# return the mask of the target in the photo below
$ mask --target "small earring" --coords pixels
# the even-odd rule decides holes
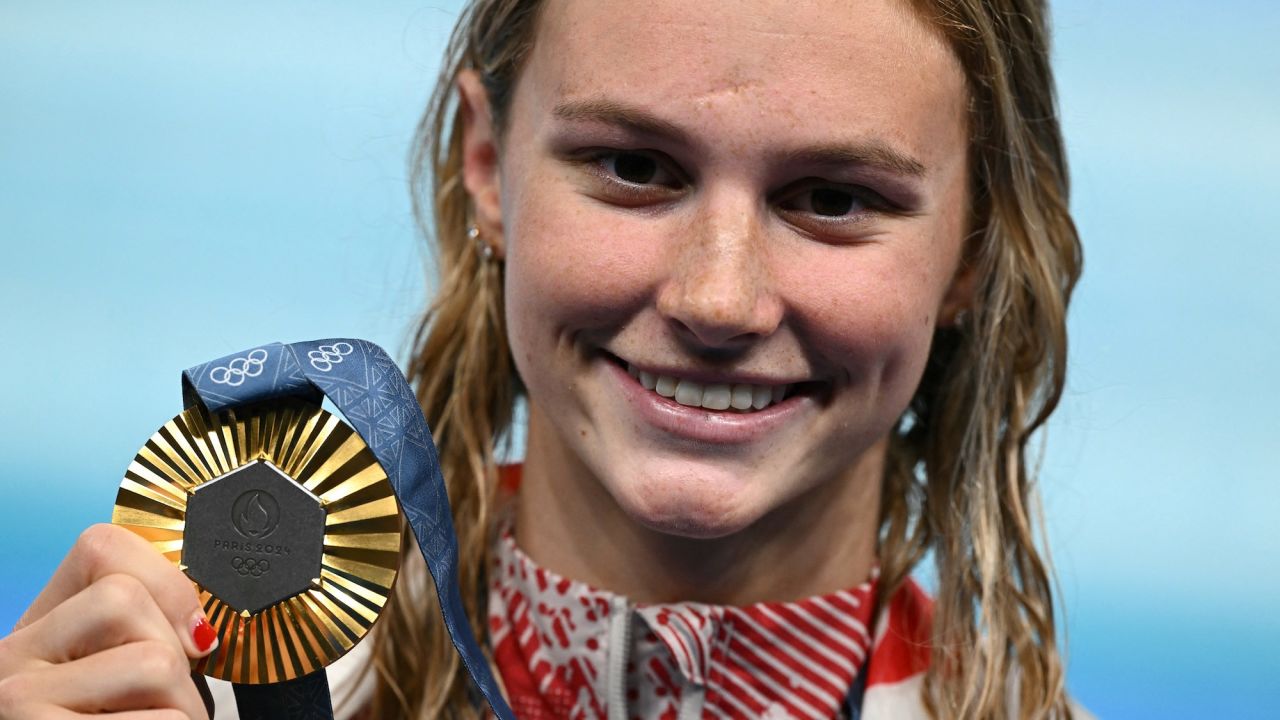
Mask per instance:
[[[486,242],[482,237],[478,226],[473,223],[467,228],[467,237],[476,244],[476,250],[484,261],[492,260],[494,253],[493,247]]]
[[[966,309],[962,309],[955,314],[952,326],[957,329],[962,328],[968,318],[969,311]]]

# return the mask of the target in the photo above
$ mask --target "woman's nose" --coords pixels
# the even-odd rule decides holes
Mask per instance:
[[[777,329],[783,314],[783,305],[775,290],[768,264],[768,249],[765,245],[764,219],[759,216],[756,202],[751,197],[721,197],[706,197],[700,211],[682,237],[674,238],[673,267],[658,293],[658,311],[676,325],[680,334],[708,348],[731,349],[768,335]]]

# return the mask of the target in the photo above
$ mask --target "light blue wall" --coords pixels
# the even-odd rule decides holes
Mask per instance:
[[[1073,205],[1086,246],[1086,269],[1070,322],[1073,343],[1068,394],[1053,424],[1044,483],[1072,640],[1071,684],[1088,703],[1110,717],[1193,718],[1280,717],[1280,618],[1277,614],[1280,498],[1273,461],[1280,444],[1280,243],[1280,5],[1271,2],[1094,2],[1057,3],[1057,60],[1064,121],[1075,182]]]
[[[456,7],[456,2],[275,3],[0,2],[0,418],[0,627],[11,626],[83,526],[108,518],[118,479],[138,445],[179,406],[179,369],[257,342],[346,334],[370,337],[403,358],[405,332],[423,304],[425,264],[408,215],[404,154]],[[1119,718],[1263,718],[1280,714],[1280,617],[1277,613],[1280,497],[1269,462],[1280,437],[1280,313],[1280,81],[1280,6],[1272,3],[1058,2],[1056,63],[1088,267],[1073,310],[1069,390],[1051,427],[1043,483],[1071,641],[1070,687],[1101,716]]]

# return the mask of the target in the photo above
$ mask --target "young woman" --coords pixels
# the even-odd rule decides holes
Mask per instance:
[[[600,0],[477,0],[462,15],[415,151],[421,214],[432,218],[441,284],[419,331],[410,370],[440,449],[461,542],[463,597],[519,717],[705,717],[1023,718],[1068,716],[1047,561],[1037,546],[1036,507],[1026,445],[1054,408],[1064,383],[1066,305],[1080,268],[1080,247],[1067,207],[1067,170],[1056,116],[1043,3],[1032,0],[838,0],[708,2]],[[98,527],[81,540],[0,654],[0,696],[25,698],[23,708],[74,707],[86,697],[126,697],[110,709],[168,708],[200,717],[199,699],[180,676],[183,656],[200,655],[198,606],[186,580],[143,544]],[[481,717],[423,577],[409,569],[363,660],[367,676],[352,704],[368,717]],[[94,673],[57,658],[87,627],[105,627],[88,658],[145,665],[151,672]],[[510,435],[517,398],[528,402],[527,449],[522,466],[499,468],[495,446]],[[939,580],[930,601],[908,575],[931,551]],[[141,618],[126,612],[119,597],[145,600]]]

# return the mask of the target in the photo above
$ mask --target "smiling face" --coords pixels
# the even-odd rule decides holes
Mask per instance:
[[[965,303],[964,282],[955,282],[967,220],[966,97],[962,72],[948,48],[904,3],[891,0],[714,3],[679,0],[550,0],[543,10],[534,47],[520,75],[492,171],[484,168],[484,130],[470,132],[467,177],[480,224],[504,243],[509,341],[532,408],[527,470],[571,489],[570,478],[602,488],[597,501],[646,528],[683,537],[710,538],[740,533],[778,509],[823,487],[847,482],[874,455],[917,389],[935,329]]]

